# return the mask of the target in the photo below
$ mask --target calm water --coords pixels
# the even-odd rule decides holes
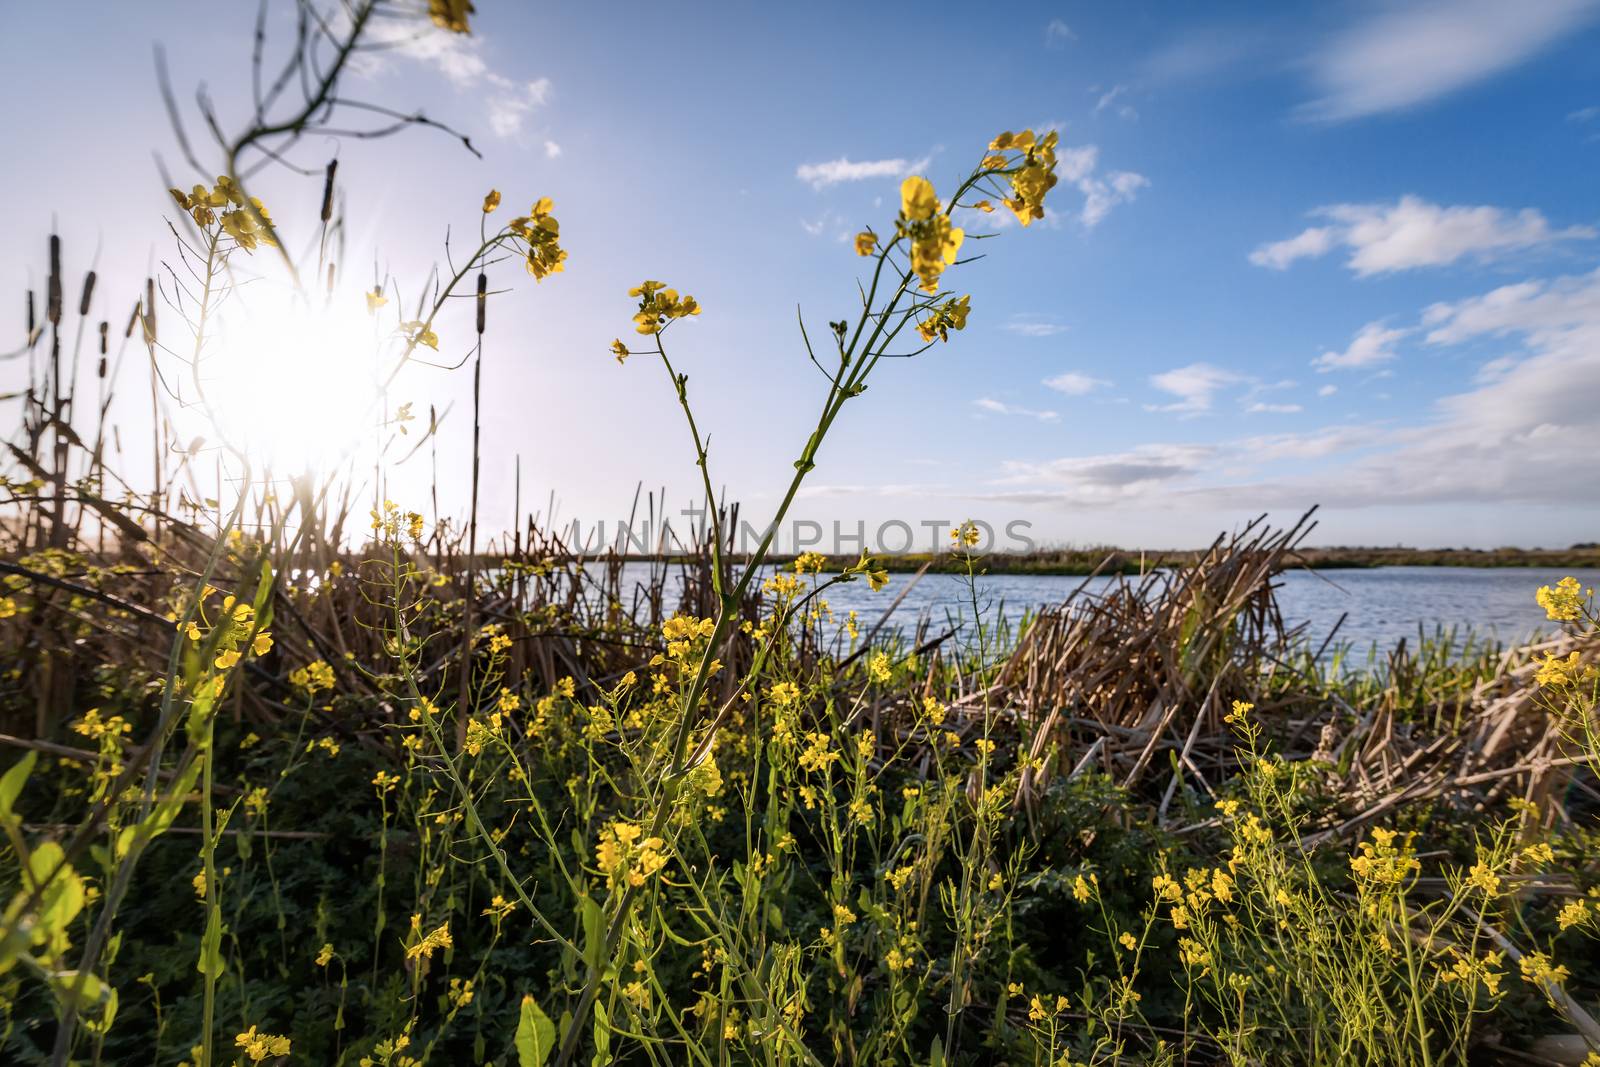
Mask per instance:
[[[1587,585],[1600,585],[1600,570],[1557,571],[1528,568],[1387,567],[1367,570],[1292,571],[1279,575],[1279,603],[1287,625],[1306,623],[1306,636],[1319,644],[1345,615],[1336,639],[1361,651],[1374,644],[1387,648],[1403,637],[1415,641],[1420,628],[1430,634],[1440,627],[1512,644],[1554,628],[1534,601],[1534,590],[1571,573]],[[978,579],[979,608],[1015,619],[1025,611],[1058,604],[1085,581],[1076,577],[1000,574]],[[897,610],[891,624],[906,628],[925,615],[935,623],[971,615],[970,595],[963,577],[929,573],[918,580]],[[894,573],[886,590],[873,594],[863,580],[830,589],[828,599],[836,614],[857,609],[864,628],[874,622],[914,576]],[[1084,587],[1089,596],[1104,589],[1112,579],[1097,579]]]

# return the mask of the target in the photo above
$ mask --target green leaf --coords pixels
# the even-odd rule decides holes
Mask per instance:
[[[13,810],[13,806],[33,768],[37,758],[37,752],[30,750],[0,778],[0,823],[10,824],[16,820]]]
[[[603,912],[599,904],[586,896],[581,900],[581,913],[584,937],[584,957],[589,966],[595,969],[599,968],[604,949],[605,936]]]
[[[938,1036],[934,1036],[933,1043],[930,1052],[929,1067],[945,1067],[946,1060],[942,1041]]]
[[[515,1041],[519,1067],[543,1067],[554,1047],[556,1034],[555,1027],[530,994],[522,998]]]
[[[214,978],[222,976],[223,968],[220,948],[221,942],[221,932],[220,909],[210,909],[206,930],[202,942],[200,954],[197,960],[197,970],[203,975]]]

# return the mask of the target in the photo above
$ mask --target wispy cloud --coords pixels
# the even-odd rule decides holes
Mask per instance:
[[[1069,327],[1046,316],[1031,314],[1015,314],[1001,325],[1001,329],[1026,337],[1039,338],[1054,336],[1068,331]]]
[[[1217,453],[1213,446],[1192,444],[1147,444],[1125,451],[1036,461],[1005,461],[998,484],[1003,489],[991,498],[1019,502],[1111,504],[1145,495],[1198,476]]]
[[[1032,418],[1044,422],[1052,422],[1059,419],[1059,413],[1052,410],[1039,410],[1013,405],[988,397],[983,397],[974,401],[975,406],[984,412],[991,414]]]
[[[1312,214],[1331,220],[1332,225],[1309,228],[1291,238],[1259,246],[1249,256],[1254,264],[1282,271],[1301,258],[1315,258],[1341,246],[1349,250],[1348,267],[1360,277],[1424,267],[1450,265],[1468,256],[1485,261],[1500,254],[1566,240],[1595,238],[1595,228],[1577,225],[1555,230],[1540,211],[1530,208],[1513,213],[1494,206],[1440,206],[1409,195],[1393,203],[1342,203],[1319,208]]]
[[[1311,75],[1320,95],[1300,108],[1302,117],[1324,121],[1349,120],[1423,105],[1525,62],[1597,16],[1600,4],[1591,0],[1432,0],[1424,3],[1380,8],[1379,13],[1338,35],[1310,61]]]
[[[1082,373],[1069,371],[1044,379],[1042,383],[1049,388],[1068,396],[1080,396],[1087,395],[1101,388],[1109,387],[1112,383],[1107,380],[1090,376]]]
[[[1154,388],[1179,398],[1172,403],[1145,406],[1148,411],[1179,413],[1186,416],[1200,415],[1210,411],[1217,393],[1223,388],[1244,381],[1242,375],[1202,362],[1198,362],[1150,377],[1149,382]]]
[[[1270,403],[1258,401],[1250,404],[1245,411],[1250,414],[1291,414],[1303,411],[1303,406],[1293,403]]]
[[[525,83],[517,83],[491,72],[484,79],[497,90],[486,98],[487,113],[492,131],[500,137],[511,137],[520,132],[529,113],[547,102],[552,88],[548,77]]]
[[[546,157],[550,159],[554,159],[560,157],[563,152],[562,146],[556,142],[547,139],[544,143],[544,149]]]
[[[993,500],[1096,506],[1140,506],[1158,500],[1166,507],[1220,508],[1299,508],[1315,503],[1342,508],[1441,504],[1568,504],[1600,494],[1600,474],[1590,460],[1600,449],[1600,338],[1600,272],[1510,284],[1462,301],[1434,305],[1424,312],[1428,343],[1444,346],[1496,340],[1512,349],[1488,363],[1471,388],[1442,398],[1410,425],[1369,421],[1300,432],[1246,436],[1211,444],[1143,444],[1116,453],[1004,463]],[[1294,468],[1317,460],[1314,473],[1274,474],[1277,464]]]
[[[483,38],[450,33],[410,21],[377,19],[368,24],[369,39],[379,47],[360,53],[354,61],[354,69],[364,77],[380,77],[392,68],[394,58],[408,59],[437,69],[457,90],[480,95],[491,133],[506,139],[521,133],[529,114],[549,101],[553,86],[547,77],[521,82],[492,70],[484,56]]]
[[[1402,328],[1390,328],[1379,322],[1371,322],[1362,327],[1345,350],[1325,352],[1315,358],[1311,364],[1320,372],[1354,369],[1368,367],[1391,361],[1395,357],[1394,346],[1413,331]]]
[[[1045,31],[1045,41],[1048,46],[1058,46],[1076,39],[1076,35],[1067,23],[1059,18],[1052,18],[1046,26]]]
[[[1093,115],[1098,115],[1115,105],[1115,113],[1121,118],[1128,120],[1138,119],[1138,111],[1123,99],[1129,88],[1120,83],[1105,91],[1093,90],[1099,93],[1093,111]],[[1118,104],[1120,98],[1123,102]]]
[[[853,161],[845,157],[826,162],[799,165],[795,177],[819,190],[840,183],[874,179],[903,177],[914,172],[925,170],[931,161],[931,156],[913,160],[899,158],[864,161]]]

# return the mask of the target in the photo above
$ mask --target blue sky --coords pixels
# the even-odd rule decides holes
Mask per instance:
[[[1025,521],[1036,541],[1190,546],[1265,510],[1284,520],[1322,503],[1321,543],[1556,546],[1600,536],[1600,358],[1600,1],[1316,4],[1018,3],[996,18],[941,5],[690,5],[666,15],[658,5],[525,5],[483,0],[471,39],[410,32],[353,84],[366,97],[449,121],[471,134],[484,160],[423,129],[384,142],[306,145],[301,160],[317,166],[339,151],[354,262],[381,264],[411,294],[492,185],[514,206],[552,195],[570,256],[567,273],[537,285],[512,264],[501,271],[516,291],[494,302],[484,369],[485,514],[510,516],[515,456],[521,456],[523,503],[588,523],[626,512],[636,485],[666,488],[671,508],[690,502],[697,475],[663,371],[638,358],[619,368],[604,348],[629,328],[628,286],[658,277],[698,296],[705,315],[675,330],[674,352],[711,438],[713,476],[755,516],[770,512],[824,393],[793,326],[797,303],[817,332],[852,308],[860,265],[847,241],[863,225],[890,226],[901,176],[914,170],[948,189],[1000,129],[1059,129],[1063,175],[1042,225],[1000,228],[985,260],[951,271],[946,286],[973,295],[970,327],[919,359],[886,365],[825,447],[799,510],[819,522]],[[10,13],[0,63],[17,150],[0,179],[0,226],[12,238],[0,282],[10,293],[39,282],[52,217],[67,240],[69,274],[88,265],[92,248],[117,320],[152,263],[170,256],[167,198],[151,152],[189,183],[156,94],[150,45],[164,41],[179,88],[205,82],[224,116],[242,116],[253,5],[56,3]],[[419,370],[402,381],[400,400],[454,407],[438,442],[444,510],[459,510],[465,495],[468,375]],[[277,220],[310,227],[321,184],[278,173],[261,186]],[[428,470],[397,471],[392,496],[420,495]],[[464,318],[441,328],[446,351],[459,353],[471,330]],[[146,389],[132,362],[124,393]],[[147,399],[122,411],[137,426]]]

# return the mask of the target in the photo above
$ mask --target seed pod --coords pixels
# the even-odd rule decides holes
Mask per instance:
[[[108,351],[108,333],[109,323],[105,320],[101,320],[98,327],[99,339],[99,352],[102,357],[106,355]]]
[[[124,339],[130,339],[134,328],[138,323],[141,316],[141,305],[139,301],[136,301],[131,313],[124,332]]]
[[[336,171],[339,161],[335,157],[327,164],[320,220],[325,223],[329,222],[332,218],[333,198]]]
[[[47,320],[53,325],[59,325],[61,313],[62,289],[60,273],[61,259],[61,244],[59,236],[52,234],[50,238],[50,271],[48,281]]]
[[[480,272],[477,279],[476,312],[476,331],[480,336],[484,333],[486,316],[486,288],[487,284],[486,273]]]
[[[27,332],[30,339],[33,337],[36,327],[35,293],[32,289],[27,290],[26,309]]]
[[[107,359],[103,354],[98,361],[97,377],[102,380],[106,377],[107,371]]]
[[[87,316],[89,309],[96,281],[96,272],[92,270],[86,274],[79,306],[79,316]]]

